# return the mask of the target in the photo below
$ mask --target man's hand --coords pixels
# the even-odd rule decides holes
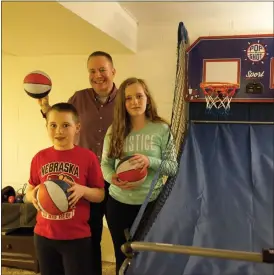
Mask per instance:
[[[46,96],[46,97],[39,99],[38,98],[38,103],[40,106],[43,113],[46,114],[50,108],[49,101],[49,96]]]

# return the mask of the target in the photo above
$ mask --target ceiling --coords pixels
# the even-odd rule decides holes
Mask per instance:
[[[127,48],[61,5],[57,2],[11,2],[2,2],[2,52],[13,55],[23,56],[38,55],[87,55],[98,49],[114,53],[128,53]],[[258,33],[273,33],[273,2],[143,2],[118,2],[122,7],[137,20],[140,26],[143,25],[149,26],[160,25],[164,26],[177,24],[181,21],[185,24],[191,40],[196,40],[199,36],[216,35],[249,34]]]
[[[99,49],[105,51],[115,53],[124,53],[128,50],[121,44],[87,22],[75,14],[56,2],[2,2],[2,52],[10,55],[23,56],[47,55],[89,55],[91,52]]]
[[[121,6],[136,18],[140,25],[160,25],[177,24],[181,21],[184,23],[188,31],[190,38],[196,39],[200,36],[215,35],[251,34],[256,33],[273,33],[273,25],[274,19],[273,14],[274,6],[274,2],[202,2],[200,1],[184,2],[129,2],[119,2]]]
[[[210,2],[197,1],[164,2],[150,2],[146,1],[134,2],[118,2],[122,7],[127,10],[142,24],[155,23],[166,23],[182,21],[192,19],[194,23],[198,21],[199,22],[214,18],[224,20],[236,20],[240,15],[242,20],[255,18],[258,19],[265,19],[267,15],[273,15],[273,1],[263,2]],[[199,27],[203,28],[202,23]]]

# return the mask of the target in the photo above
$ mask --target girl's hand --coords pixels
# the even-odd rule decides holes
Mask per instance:
[[[142,169],[141,172],[143,172],[143,170],[149,167],[150,163],[148,157],[142,154],[134,154],[134,155],[129,161],[131,164],[135,166],[135,169]]]
[[[126,190],[130,190],[135,188],[131,186],[131,184],[126,181],[121,181],[118,176],[117,174],[113,174],[112,177],[112,184],[113,184],[120,188]]]
[[[62,180],[69,184],[70,184],[71,187],[66,191],[68,192],[72,192],[72,194],[68,197],[69,203],[69,205],[72,209],[80,199],[84,196],[85,192],[85,186],[81,185],[70,180],[65,177]]]

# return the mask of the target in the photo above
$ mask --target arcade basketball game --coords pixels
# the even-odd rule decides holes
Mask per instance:
[[[178,157],[179,170],[175,179],[168,179],[153,212],[144,228],[142,237],[134,239],[134,236],[128,236],[128,242],[121,247],[127,257],[119,274],[134,275],[170,275],[243,275],[274,275],[274,118],[274,34],[265,35],[253,35],[206,37],[200,37],[186,49],[185,73],[186,81],[183,91],[184,98],[188,105],[188,119],[187,132],[181,152]]]

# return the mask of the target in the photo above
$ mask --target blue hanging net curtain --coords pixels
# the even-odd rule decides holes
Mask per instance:
[[[185,57],[185,51],[188,46],[188,39],[187,30],[181,21],[178,30],[177,65],[171,128],[174,134],[178,158],[179,168],[176,176],[168,178],[154,208],[150,213],[144,212],[149,196],[144,203],[129,233],[129,242],[159,243],[250,252],[261,252],[263,248],[274,248],[274,123],[273,103],[269,108],[269,112],[265,110],[265,119],[268,123],[255,124],[249,123],[200,123],[191,121],[191,115],[187,118],[187,110],[183,95],[183,90],[186,86],[186,75],[187,61]],[[132,275],[274,275],[274,265],[262,263],[196,256],[181,254],[147,251],[135,251],[129,265],[123,267],[121,274]],[[159,171],[152,183],[152,188],[160,173]]]

